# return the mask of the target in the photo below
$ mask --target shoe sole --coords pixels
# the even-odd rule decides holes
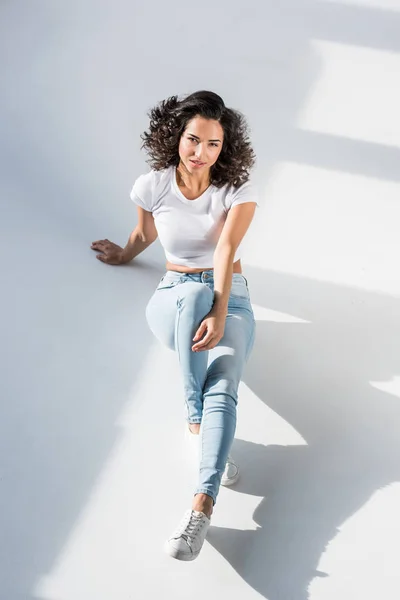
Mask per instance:
[[[169,547],[168,542],[164,545],[164,549],[167,554],[171,557],[178,560],[185,561],[191,561],[197,558],[200,552],[200,550],[195,553],[189,554],[184,553],[180,553],[179,550]]]

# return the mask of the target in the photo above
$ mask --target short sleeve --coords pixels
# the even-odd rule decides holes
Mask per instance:
[[[257,206],[259,206],[259,200],[257,191],[253,184],[249,181],[247,181],[238,188],[234,188],[230,195],[228,207],[231,208],[237,205],[252,202],[256,203]]]
[[[149,212],[153,212],[154,202],[154,188],[155,182],[154,171],[150,171],[150,172],[142,175],[137,178],[130,193],[130,197],[133,202],[145,210]]]

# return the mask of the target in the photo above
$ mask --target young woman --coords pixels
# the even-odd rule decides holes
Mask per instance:
[[[221,97],[212,92],[200,91],[180,100],[176,95],[161,102],[151,110],[149,130],[142,135],[143,145],[149,156],[150,172],[139,177],[133,185],[131,196],[138,209],[138,224],[131,234],[127,245],[123,248],[107,240],[94,241],[91,248],[100,252],[96,257],[103,262],[115,265],[129,262],[159,237],[167,258],[166,272],[148,304],[146,314],[150,328],[159,339],[177,352],[183,378],[188,436],[199,442],[199,479],[191,507],[185,514],[177,530],[166,542],[165,549],[172,557],[182,560],[193,560],[198,556],[205,538],[220,485],[230,485],[237,481],[239,470],[229,453],[235,435],[237,394],[243,368],[253,345],[255,325],[246,279],[242,276],[240,246],[254,215],[257,199],[249,180],[249,172],[254,163],[254,154],[248,137],[246,121],[239,112],[226,107]]]

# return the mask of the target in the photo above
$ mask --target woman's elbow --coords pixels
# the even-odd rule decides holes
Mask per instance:
[[[149,245],[153,243],[157,239],[158,235],[156,230],[150,230],[150,231],[139,227],[138,231],[138,235],[143,244]]]

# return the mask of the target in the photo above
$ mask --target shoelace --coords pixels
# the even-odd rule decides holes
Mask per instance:
[[[174,537],[181,537],[189,544],[192,542],[198,531],[204,522],[202,516],[196,516],[192,510],[189,516],[189,521],[187,516],[183,519]]]

